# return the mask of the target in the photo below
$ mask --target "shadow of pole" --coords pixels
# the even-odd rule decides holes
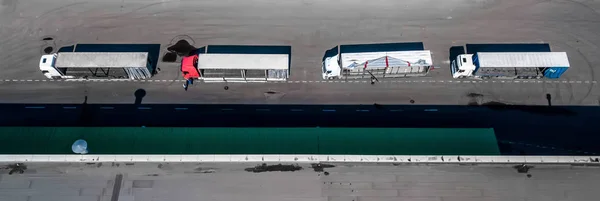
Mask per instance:
[[[142,103],[142,101],[146,94],[146,91],[143,89],[137,89],[134,93],[135,98],[135,102],[134,104],[138,105]]]

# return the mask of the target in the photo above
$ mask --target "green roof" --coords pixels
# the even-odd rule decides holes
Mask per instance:
[[[335,155],[499,155],[500,153],[493,129],[446,129],[438,128],[434,129],[414,128],[173,128],[109,127],[0,127],[0,154],[72,154],[71,147],[72,143],[78,139],[83,139],[87,141],[89,154],[312,154]]]

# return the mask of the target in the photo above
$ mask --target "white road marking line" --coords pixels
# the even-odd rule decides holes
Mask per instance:
[[[100,109],[114,109],[114,107],[100,107]]]
[[[43,106],[27,106],[24,108],[29,109],[45,109],[45,107]]]
[[[499,83],[544,83],[548,84],[553,83],[575,83],[580,84],[584,83],[588,84],[592,83],[596,85],[597,81],[583,80],[559,81],[528,80],[494,80],[490,81],[468,80],[409,80],[396,79],[398,80],[390,80],[380,81],[380,83],[437,83]],[[60,79],[56,80],[52,79],[48,80],[45,79],[41,80],[29,80],[5,79],[0,81],[11,82],[45,82],[49,81],[56,82],[151,82],[155,83],[164,82],[185,82],[185,80],[136,80],[114,79],[115,80],[107,79],[94,79],[90,80],[80,79]],[[295,81],[283,81],[261,82],[257,82],[256,83],[267,83],[271,84],[276,83],[370,83],[366,80],[297,80]],[[206,84],[217,83],[223,83],[221,82],[206,82],[202,82]],[[246,82],[249,84],[254,83],[256,82]]]
[[[76,107],[63,107],[63,109],[76,109]]]

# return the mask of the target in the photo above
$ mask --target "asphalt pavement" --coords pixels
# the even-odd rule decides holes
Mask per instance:
[[[197,200],[220,201],[276,201],[402,201],[406,200],[431,201],[579,201],[597,200],[597,187],[600,183],[597,167],[579,167],[546,165],[540,164],[521,168],[521,173],[511,165],[473,165],[469,166],[448,164],[426,165],[388,164],[345,164],[341,163],[323,164],[318,168],[309,164],[272,164],[234,163],[74,163],[67,164],[52,163],[24,163],[27,168],[21,175],[17,172],[9,175],[14,164],[0,164],[8,169],[0,169],[0,199],[14,201],[116,201],[158,201],[163,200],[180,201]],[[282,173],[278,170],[289,170]]]
[[[596,36],[600,29],[600,4],[595,1],[541,1],[533,0],[511,1],[489,0],[413,0],[403,1],[379,0],[366,2],[357,0],[331,1],[310,0],[296,1],[239,0],[181,1],[146,0],[142,1],[120,0],[93,1],[73,0],[3,0],[0,9],[0,103],[80,103],[86,95],[90,103],[127,103],[132,102],[134,90],[143,89],[148,93],[144,101],[153,103],[312,104],[371,104],[375,103],[404,104],[413,100],[415,104],[464,105],[472,102],[471,94],[477,94],[481,101],[528,105],[547,105],[546,95],[551,95],[553,105],[599,105],[600,95],[597,84],[600,39]],[[46,80],[38,70],[38,62],[44,48],[51,47],[55,50],[61,47],[84,43],[119,44],[161,44],[161,55],[166,54],[166,48],[180,39],[189,39],[196,48],[208,45],[276,45],[291,46],[291,77],[289,83],[198,83],[187,92],[183,91],[178,63],[159,62],[158,66],[161,70],[153,79],[145,82],[53,82]],[[553,51],[566,51],[572,66],[561,79],[555,80],[529,81],[456,81],[450,77],[449,56],[452,47],[468,44],[494,43],[548,43]],[[385,80],[374,85],[366,82],[329,82],[320,79],[321,60],[326,51],[341,44],[383,43],[388,42],[423,42],[425,49],[432,51],[435,69],[425,78]],[[264,97],[267,91],[277,91],[279,96]],[[223,90],[226,84],[230,90]]]

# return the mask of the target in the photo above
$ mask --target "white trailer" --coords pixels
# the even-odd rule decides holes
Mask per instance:
[[[198,54],[198,69],[201,75],[201,79],[208,81],[246,82],[286,81],[289,76],[289,54],[228,54],[206,53]]]
[[[558,78],[568,69],[570,65],[566,52],[479,52],[474,54],[464,54],[458,55],[456,59],[452,61],[452,65],[451,70],[454,78],[473,78],[486,79],[490,78],[509,79],[539,79],[544,77],[553,79]]]
[[[322,79],[343,79],[348,78],[352,79],[363,78],[370,78],[373,76],[380,78],[407,77],[420,76],[426,76],[433,64],[430,50],[421,50],[419,51],[399,51],[344,53],[342,52],[330,57],[325,58],[322,64]]]
[[[130,79],[134,80],[150,78],[152,76],[151,71],[151,62],[147,52],[59,52],[59,53],[48,55],[42,55],[39,66],[42,73],[49,79]]]

